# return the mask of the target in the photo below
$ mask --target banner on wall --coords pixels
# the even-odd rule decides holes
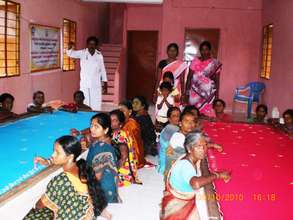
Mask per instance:
[[[36,72],[54,69],[60,68],[60,29],[56,27],[52,27],[35,24],[30,24],[31,42],[31,53],[30,60],[31,72]]]

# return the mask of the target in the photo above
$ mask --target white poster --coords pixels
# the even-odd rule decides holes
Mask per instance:
[[[58,28],[39,25],[35,24],[30,24],[31,38],[31,72],[34,72],[60,68],[60,29]]]

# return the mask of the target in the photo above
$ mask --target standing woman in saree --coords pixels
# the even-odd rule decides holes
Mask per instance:
[[[218,81],[220,71],[222,65],[219,60],[211,57],[211,50],[212,48],[210,42],[205,41],[200,44],[199,50],[200,50],[201,57],[195,57],[192,62],[190,66],[190,70],[187,78],[186,87],[186,101],[188,101],[188,104],[196,106],[200,111],[200,112],[209,116],[212,111],[212,105],[213,101],[216,97],[217,93]]]
[[[199,217],[196,205],[195,191],[204,186],[211,183],[217,179],[222,179],[227,183],[230,179],[230,173],[225,171],[212,173],[207,176],[199,176],[196,169],[198,162],[206,157],[207,149],[207,143],[204,136],[201,132],[197,131],[198,132],[192,132],[187,135],[184,145],[187,154],[182,155],[173,165],[168,174],[162,204],[160,216],[160,220],[199,220]]]
[[[180,60],[177,59],[179,52],[179,48],[177,44],[175,43],[170,43],[167,47],[167,54],[168,58],[160,61],[157,70],[156,84],[155,85],[153,97],[155,101],[157,98],[157,89],[162,81],[163,76],[165,72],[172,72],[174,77],[174,88],[178,89],[179,95],[179,100],[175,100],[175,105],[178,106],[181,104],[181,95],[184,94],[184,87],[185,81],[184,83],[185,76],[188,72],[188,65],[184,62]]]

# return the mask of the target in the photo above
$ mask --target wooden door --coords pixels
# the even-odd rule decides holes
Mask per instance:
[[[130,99],[137,95],[142,95],[146,97],[150,101],[152,100],[152,96],[155,84],[156,70],[157,49],[158,39],[158,31],[128,31],[127,35],[128,39],[127,52],[127,72],[126,95],[128,99]]]

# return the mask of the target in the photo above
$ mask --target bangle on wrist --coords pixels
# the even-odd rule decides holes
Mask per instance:
[[[53,164],[52,158],[51,157],[48,159],[47,160],[49,166]]]

